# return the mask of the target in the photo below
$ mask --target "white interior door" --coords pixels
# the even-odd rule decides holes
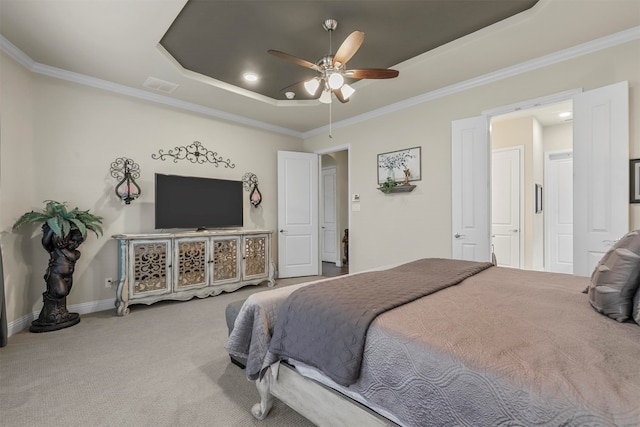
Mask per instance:
[[[470,118],[452,121],[452,258],[479,261],[490,261],[490,256],[490,181],[489,175],[490,159],[490,153],[488,129],[488,120],[486,116]]]
[[[319,221],[318,216],[318,155],[311,153],[278,151],[278,262],[279,270],[278,274],[280,278],[319,275],[318,236]]]
[[[571,151],[549,153],[545,155],[544,177],[545,181],[544,187],[545,191],[544,197],[545,261],[545,271],[572,274],[573,270],[573,155]]]
[[[629,138],[628,82],[627,81],[575,95],[573,100],[574,112],[573,128],[574,180],[574,261],[573,270],[576,275],[589,276],[600,259],[613,243],[629,230],[628,188]]]
[[[322,235],[322,261],[334,263],[338,260],[337,253],[337,232],[336,189],[336,179],[337,175],[335,166],[322,169],[322,199],[323,203],[322,210],[322,225],[321,229]]]
[[[521,268],[521,211],[522,147],[517,147],[493,150],[491,168],[492,207],[491,211],[492,225],[492,239],[493,249],[499,266]]]

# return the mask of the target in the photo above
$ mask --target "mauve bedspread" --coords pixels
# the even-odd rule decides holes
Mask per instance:
[[[291,358],[317,368],[337,383],[347,386],[356,382],[359,377],[366,336],[371,321],[381,313],[456,284],[469,277],[492,266],[491,263],[431,258],[418,260],[386,270],[339,278],[324,283],[306,286],[293,292],[282,305],[270,344],[270,351],[285,360]]]
[[[640,326],[634,323],[620,323],[599,314],[592,309],[583,291],[589,279],[566,275],[497,268],[490,268],[453,286],[381,314],[372,322],[367,336],[360,379],[349,387],[334,386],[377,408],[387,411],[404,426],[598,426],[640,426]],[[242,309],[226,349],[249,357],[247,376],[255,380],[261,370],[276,360],[267,350],[278,307],[294,289],[283,288],[253,295]]]

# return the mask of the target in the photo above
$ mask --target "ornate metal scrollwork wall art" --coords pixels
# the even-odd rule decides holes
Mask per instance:
[[[242,181],[243,183],[243,188],[247,191],[251,191],[249,198],[251,204],[256,207],[260,204],[262,200],[262,196],[258,188],[258,179],[256,175],[250,172],[248,172],[243,175]]]
[[[140,166],[131,159],[125,157],[121,157],[112,162],[110,168],[110,172],[111,176],[119,181],[115,188],[116,195],[127,204],[136,199],[141,195],[141,190],[135,180],[140,178]]]
[[[227,168],[235,168],[235,164],[229,159],[225,159],[216,152],[211,151],[206,148],[198,141],[194,141],[193,143],[187,146],[177,147],[168,151],[166,154],[161,148],[158,154],[153,154],[150,156],[154,159],[159,159],[164,161],[166,157],[172,157],[175,164],[180,160],[188,160],[192,163],[204,164],[205,163],[211,163],[218,167],[221,163]]]

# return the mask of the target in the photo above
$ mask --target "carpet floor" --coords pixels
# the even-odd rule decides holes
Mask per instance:
[[[67,329],[40,334],[23,331],[9,338],[8,346],[0,349],[0,427],[59,426],[189,426],[259,426],[263,427],[312,426],[310,422],[277,400],[268,417],[262,421],[255,420],[250,413],[251,406],[260,400],[254,384],[246,379],[244,371],[231,363],[224,349],[227,333],[224,311],[227,303],[247,298],[251,293],[269,290],[265,285],[246,287],[232,293],[182,302],[166,301],[147,306],[134,304],[129,315],[118,318],[115,309],[82,316],[79,324]],[[319,278],[315,277],[278,280],[277,286],[285,286]]]

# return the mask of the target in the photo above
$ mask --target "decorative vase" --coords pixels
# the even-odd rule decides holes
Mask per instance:
[[[403,185],[410,185],[409,183],[409,179],[411,174],[409,169],[405,169],[404,172],[404,181]]]

